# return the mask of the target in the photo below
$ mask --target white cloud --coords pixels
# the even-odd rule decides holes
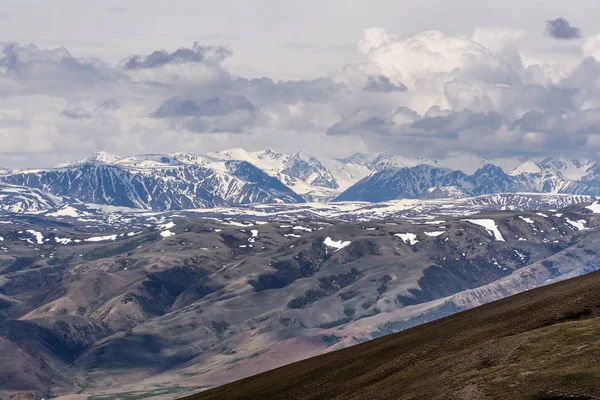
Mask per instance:
[[[592,57],[597,60],[600,60],[600,34],[596,34],[598,35],[588,37],[584,42],[582,47],[584,55],[587,57]]]
[[[225,66],[228,51],[216,46],[159,50],[128,58],[113,67],[101,60],[80,58],[63,48],[49,50],[14,44],[0,45],[0,132],[4,152],[60,154],[105,150],[122,154],[182,150],[203,152],[225,147],[278,148],[284,151],[309,150],[340,155],[367,148],[423,156],[442,156],[448,152],[465,151],[488,155],[539,155],[543,154],[596,155],[600,150],[600,141],[594,137],[600,133],[600,35],[585,39],[578,66],[570,68],[559,61],[543,61],[520,48],[526,33],[520,30],[478,29],[470,36],[447,34],[441,31],[424,31],[406,38],[382,28],[368,28],[358,45],[364,56],[360,62],[344,65],[330,75],[309,80],[250,79],[232,74]]]

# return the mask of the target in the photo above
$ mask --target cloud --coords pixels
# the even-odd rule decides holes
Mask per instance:
[[[343,155],[358,150],[386,151],[412,156],[430,156],[440,158],[457,151],[490,156],[510,156],[567,155],[577,157],[599,157],[600,148],[600,34],[583,40],[582,54],[572,53],[569,65],[556,60],[541,61],[520,48],[524,31],[479,28],[471,35],[452,35],[439,31],[426,31],[403,37],[382,28],[368,28],[359,44],[362,59],[342,66],[330,75],[304,80],[278,80],[272,77],[252,78],[230,74],[224,61],[231,51],[219,46],[193,46],[128,57],[116,66],[97,59],[77,57],[64,48],[42,49],[34,45],[0,44],[0,140],[2,151],[52,154],[104,150],[127,154],[184,150],[201,152],[220,148],[246,146],[255,149],[274,146],[283,151],[308,150]]]
[[[254,112],[256,108],[248,99],[243,96],[236,96],[226,95],[226,96],[204,99],[198,102],[182,99],[177,97],[166,100],[161,105],[152,115],[156,118],[182,117],[195,116],[223,116],[237,111],[244,110],[248,112]]]
[[[109,99],[97,104],[88,101],[69,104],[61,113],[66,119],[79,120],[90,119],[99,116],[108,115],[120,109],[121,108],[118,102],[114,99]]]
[[[120,6],[115,6],[117,7],[111,7],[106,10],[109,12],[115,14],[124,14],[128,12],[128,8]]]
[[[391,82],[389,78],[381,75],[376,77],[369,77],[366,85],[363,90],[369,92],[379,92],[383,93],[396,92],[402,92],[407,90],[407,88],[404,84],[400,83],[396,84]]]
[[[288,103],[296,103],[300,101],[307,102],[321,102],[330,101],[337,96],[346,92],[345,85],[328,78],[320,78],[313,80],[281,81],[275,81],[269,78],[265,77],[251,80],[240,78],[235,81],[237,90],[247,92],[249,97],[255,98],[262,102],[267,102],[276,101]]]
[[[71,93],[78,90],[109,85],[126,77],[120,73],[112,69],[105,64],[97,60],[82,60],[72,56],[64,47],[52,50],[43,50],[34,45],[25,46],[15,43],[0,44],[0,79],[4,84],[0,86],[0,94],[35,93]]]
[[[563,40],[567,40],[576,39],[581,37],[581,33],[579,29],[573,26],[564,18],[559,18],[552,20],[548,20],[546,23],[546,33],[552,37],[556,39]]]
[[[231,50],[222,46],[201,46],[196,42],[192,48],[180,48],[175,51],[170,53],[165,50],[158,50],[145,57],[137,55],[126,59],[123,63],[124,70],[147,69],[159,68],[171,64],[198,63],[209,62],[221,62],[231,54]]]

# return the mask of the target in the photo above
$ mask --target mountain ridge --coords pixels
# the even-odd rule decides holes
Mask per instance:
[[[518,166],[507,171],[500,165],[509,165],[511,160],[478,158],[469,161],[480,166],[470,174],[451,167],[467,157],[463,156],[442,160],[403,157],[385,153],[373,155],[357,153],[345,158],[320,158],[302,151],[289,155],[269,150],[250,152],[239,148],[206,154],[179,152],[122,157],[103,152],[96,153],[82,160],[60,164],[53,168],[43,169],[1,170],[0,183],[27,187],[45,192],[49,195],[65,196],[79,201],[160,211],[258,204],[342,201],[361,201],[378,202],[399,199],[461,198],[496,193],[515,193],[519,192],[586,195],[595,196],[600,194],[600,164],[591,161],[562,158],[539,158],[523,162],[511,161]]]

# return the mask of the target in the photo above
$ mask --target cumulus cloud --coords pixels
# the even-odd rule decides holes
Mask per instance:
[[[218,46],[194,46],[129,57],[114,66],[100,60],[79,58],[63,48],[49,50],[30,45],[0,44],[0,140],[3,152],[57,154],[106,150],[125,154],[185,150],[202,152],[227,147],[248,146],[252,148],[275,147],[284,151],[313,150],[342,155],[358,150],[387,151],[408,155],[443,157],[451,152],[464,151],[487,156],[514,156],[560,155],[597,157],[600,153],[600,35],[585,38],[577,66],[541,61],[519,48],[525,32],[499,29],[478,29],[470,35],[452,35],[439,31],[425,31],[404,38],[383,28],[368,28],[359,43],[362,61],[341,67],[331,75],[308,80],[277,80],[270,77],[252,78],[231,75],[224,62],[230,51]]]
[[[476,30],[472,37],[447,35],[438,31],[423,32],[408,38],[401,38],[380,28],[367,29],[359,46],[368,59],[361,69],[381,71],[386,76],[406,84],[408,90],[404,98],[405,105],[395,111],[394,105],[390,104],[374,112],[359,106],[356,112],[346,112],[326,131],[329,136],[358,136],[372,148],[424,155],[442,157],[458,150],[497,156],[564,154],[595,156],[599,150],[600,121],[596,119],[600,106],[600,65],[597,60],[600,56],[600,35],[586,39],[583,48],[584,54],[592,58],[582,59],[580,65],[571,70],[522,56],[519,47],[524,33],[499,30]]]
[[[546,23],[546,32],[552,37],[556,39],[563,40],[568,40],[580,38],[581,34],[580,29],[571,25],[565,18],[558,18],[553,20],[548,20]]]
[[[583,45],[583,52],[586,57],[592,57],[597,60],[600,60],[600,34],[586,38]]]

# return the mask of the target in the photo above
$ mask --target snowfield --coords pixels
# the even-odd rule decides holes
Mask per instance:
[[[498,241],[505,241],[496,224],[494,220],[488,219],[467,219],[463,221],[472,223],[483,227]]]
[[[393,236],[396,236],[400,238],[407,244],[414,245],[418,243],[417,237],[415,234],[411,233],[398,233]]]
[[[351,241],[344,241],[340,240],[338,241],[334,241],[331,237],[327,237],[324,241],[323,244],[329,248],[334,248],[335,250],[333,251],[337,251],[351,244]]]

